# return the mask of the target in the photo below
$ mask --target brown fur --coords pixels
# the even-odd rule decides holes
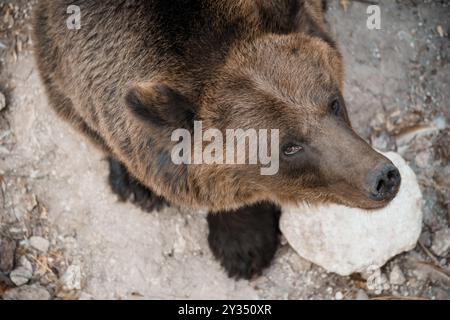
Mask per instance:
[[[282,204],[300,201],[332,201],[360,207],[373,208],[387,203],[369,200],[363,189],[368,172],[380,163],[388,163],[386,159],[374,151],[351,130],[345,110],[341,120],[329,115],[328,106],[333,98],[341,95],[343,88],[343,67],[341,57],[327,30],[320,1],[284,0],[280,1],[262,0],[191,0],[187,1],[147,0],[77,0],[82,12],[82,28],[78,32],[65,27],[66,9],[72,0],[40,0],[35,15],[35,38],[37,62],[51,103],[59,115],[89,137],[105,152],[125,165],[129,172],[143,184],[175,204],[215,211],[234,209],[266,200]],[[301,139],[311,147],[311,154],[296,163],[284,161],[278,176],[260,176],[257,166],[175,166],[169,158],[174,143],[170,141],[171,132],[178,127],[189,128],[193,119],[203,120],[205,128],[253,128],[280,129],[282,140]]]

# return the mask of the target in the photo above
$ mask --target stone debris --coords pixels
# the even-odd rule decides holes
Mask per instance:
[[[436,232],[434,236],[433,243],[431,248],[434,253],[439,256],[444,257],[450,250],[450,228],[447,228]]]
[[[395,265],[392,269],[389,275],[389,280],[392,285],[403,285],[406,281],[405,277],[402,271],[398,265]]]
[[[365,291],[361,289],[359,289],[356,295],[355,300],[369,300],[369,297]]]
[[[43,253],[45,253],[48,251],[50,244],[48,240],[44,238],[37,236],[36,236],[29,238],[30,246],[39,251]]]
[[[4,294],[3,297],[4,300],[50,300],[51,296],[49,292],[43,287],[39,285],[32,285],[30,286],[27,285],[7,290]]]
[[[72,265],[70,266],[69,266],[64,274],[61,279],[63,286],[64,290],[68,291],[77,290],[81,290],[81,282],[82,278],[81,267],[77,265]]]
[[[21,266],[11,272],[10,277],[11,281],[17,286],[21,286],[28,283],[32,276],[32,271],[31,271],[25,267]]]

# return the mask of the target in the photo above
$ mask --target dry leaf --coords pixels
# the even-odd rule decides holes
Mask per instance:
[[[340,4],[344,10],[346,12],[348,8],[349,4],[349,0],[340,0]]]

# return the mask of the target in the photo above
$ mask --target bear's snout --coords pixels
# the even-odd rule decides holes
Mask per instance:
[[[366,190],[368,190],[371,199],[375,201],[390,201],[395,197],[399,190],[401,182],[401,178],[399,170],[391,163],[383,163],[375,168],[369,175],[367,181],[367,185]]]

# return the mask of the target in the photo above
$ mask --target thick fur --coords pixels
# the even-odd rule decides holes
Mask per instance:
[[[266,267],[272,258],[277,244],[276,227],[280,210],[273,203],[279,205],[301,201],[336,202],[358,207],[373,208],[386,204],[367,199],[365,180],[368,172],[377,164],[387,160],[375,152],[352,131],[342,98],[343,70],[341,55],[328,32],[323,13],[323,3],[319,0],[76,0],[81,10],[81,30],[70,30],[66,27],[67,7],[73,4],[73,0],[40,0],[35,12],[34,37],[36,59],[51,104],[58,114],[85,135],[111,159],[110,184],[122,200],[131,199],[146,210],[159,208],[166,202],[176,205],[209,210],[210,244],[215,255],[232,276],[249,278]],[[191,130],[194,120],[203,120],[204,128],[233,129],[280,129],[282,143],[298,141],[304,144],[308,152],[302,157],[281,160],[279,175],[262,177],[257,166],[230,166],[174,165],[170,156],[174,143],[170,140],[173,129],[184,128]],[[342,111],[331,113],[328,106],[335,99],[341,101]]]
[[[161,121],[153,121],[151,125],[144,125],[132,116],[124,98],[140,98],[131,102],[159,107],[159,83],[166,83],[187,102],[191,103],[190,109],[195,111],[197,119],[202,119],[202,96],[207,98],[207,87],[211,85],[226,61],[226,56],[235,48],[267,33],[281,33],[292,32],[301,27],[324,35],[326,28],[321,14],[319,1],[275,1],[257,0],[225,1],[203,0],[176,1],[154,0],[100,1],[86,0],[78,1],[82,15],[82,27],[80,31],[68,30],[65,26],[67,17],[66,10],[73,1],[65,0],[41,0],[36,11],[34,24],[37,62],[51,102],[58,114],[88,136],[100,147],[123,164],[143,183],[172,202],[190,206],[217,209],[236,208],[244,204],[241,199],[219,194],[218,190],[236,190],[229,195],[238,192],[235,180],[224,177],[214,190],[216,196],[212,197],[209,189],[202,188],[205,179],[203,171],[189,172],[189,168],[172,165],[170,158],[170,131],[185,124],[166,123],[161,126]],[[161,106],[160,111],[171,116],[174,112]],[[180,106],[176,99],[168,104]],[[253,203],[258,200],[252,197],[247,202]],[[295,18],[285,21],[286,14]]]

